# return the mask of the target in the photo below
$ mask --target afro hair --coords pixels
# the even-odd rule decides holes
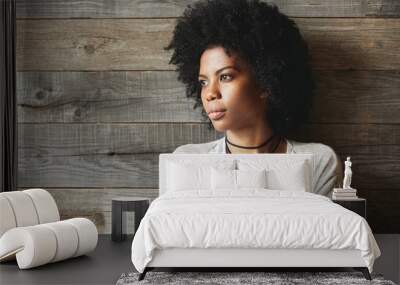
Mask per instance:
[[[273,130],[277,134],[285,136],[292,130],[298,127],[307,120],[314,93],[314,85],[307,44],[303,38],[295,22],[280,12],[276,6],[257,0],[204,0],[188,6],[184,12],[183,17],[178,18],[171,42],[163,49],[168,50],[173,49],[173,53],[169,63],[175,64],[178,75],[178,80],[184,83],[187,97],[195,99],[194,108],[202,106],[201,97],[201,86],[198,79],[200,64],[200,58],[203,52],[210,47],[221,46],[229,56],[231,52],[236,53],[249,64],[258,83],[269,95],[267,99],[268,108],[266,117]],[[206,120],[208,118],[203,107],[202,114]]]

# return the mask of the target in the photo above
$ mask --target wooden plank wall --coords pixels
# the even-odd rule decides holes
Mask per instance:
[[[186,6],[195,1],[77,0],[18,0],[17,5],[17,65],[19,149],[19,188],[42,187],[48,189],[55,197],[63,217],[85,216],[95,221],[101,233],[110,233],[111,198],[120,195],[136,195],[156,197],[158,181],[158,153],[172,151],[181,144],[206,142],[222,136],[209,128],[201,118],[200,109],[192,110],[193,103],[185,98],[183,85],[177,81],[174,66],[167,64],[171,54],[163,50],[172,35],[174,25]],[[359,189],[359,195],[368,199],[368,220],[375,233],[400,233],[400,2],[395,0],[358,0],[348,1],[300,0],[296,1],[276,0],[278,7],[297,22],[311,49],[313,66],[318,88],[310,123],[293,135],[292,139],[320,142],[331,145],[344,161],[347,155],[352,156],[354,173],[353,185]]]

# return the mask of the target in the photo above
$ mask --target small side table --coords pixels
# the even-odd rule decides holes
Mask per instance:
[[[133,211],[135,214],[135,233],[141,220],[144,216],[150,204],[150,198],[142,197],[118,197],[112,199],[112,241],[122,241],[126,239],[126,234],[122,233],[126,231],[126,217],[122,212],[129,212]]]
[[[333,202],[338,204],[358,214],[362,217],[366,219],[367,218],[366,207],[367,206],[366,203],[367,203],[366,199],[362,198],[352,198],[354,199],[339,200],[341,199],[337,200],[332,199]]]

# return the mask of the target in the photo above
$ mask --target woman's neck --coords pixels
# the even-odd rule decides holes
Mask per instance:
[[[226,146],[231,153],[242,154],[269,153],[286,153],[286,140],[281,138],[279,135],[275,135],[270,127],[264,127],[263,129],[255,130],[246,129],[240,130],[228,130],[225,135],[229,141]],[[268,139],[269,141],[267,144],[259,148],[252,149],[248,149],[235,146],[236,145],[244,147],[252,147],[261,145],[267,141]],[[235,145],[229,144],[229,142],[233,143]],[[271,140],[271,136],[273,136]]]

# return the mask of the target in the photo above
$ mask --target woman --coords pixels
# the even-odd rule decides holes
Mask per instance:
[[[178,19],[171,42],[165,49],[174,51],[170,63],[177,65],[178,79],[185,84],[187,96],[196,100],[195,107],[203,106],[202,115],[209,119],[216,130],[226,134],[223,138],[208,143],[183,145],[177,148],[173,153],[230,153],[239,154],[262,153],[313,153],[315,158],[314,177],[317,177],[313,188],[315,193],[330,196],[333,188],[341,175],[341,166],[334,151],[329,146],[318,143],[303,143],[286,139],[287,134],[298,127],[307,120],[314,90],[314,83],[309,62],[308,48],[295,23],[279,11],[277,7],[257,0],[211,0],[198,2],[185,10],[183,18]]]

